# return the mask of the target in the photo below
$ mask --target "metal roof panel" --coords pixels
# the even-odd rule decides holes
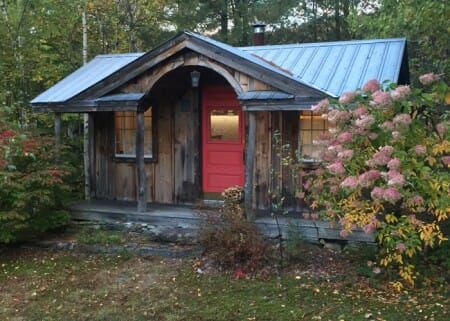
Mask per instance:
[[[143,55],[143,53],[131,53],[127,54],[105,55],[98,56],[66,77],[50,88],[39,95],[31,101],[32,104],[47,103],[58,103],[66,101],[110,75]]]
[[[406,39],[402,38],[388,39],[360,40],[332,42],[313,43],[282,45],[271,45],[248,47],[240,47],[241,50],[260,56],[272,63],[286,70],[290,71],[299,82],[320,90],[334,97],[339,97],[343,92],[356,90],[370,79],[376,79],[381,82],[386,81],[397,82],[406,44]]]

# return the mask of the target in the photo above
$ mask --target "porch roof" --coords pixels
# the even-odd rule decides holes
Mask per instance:
[[[145,98],[145,93],[122,93],[120,94],[113,94],[90,100],[82,100],[64,104],[62,103],[45,104],[41,106],[40,104],[34,104],[34,110],[37,111],[67,112],[82,113],[88,112],[125,111],[136,111],[143,106],[143,102]]]

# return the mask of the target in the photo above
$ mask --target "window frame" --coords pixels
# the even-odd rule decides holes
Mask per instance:
[[[155,110],[154,106],[151,106],[145,110],[152,109],[151,120],[151,131],[152,141],[151,143],[152,155],[144,155],[144,161],[147,163],[153,163],[157,162],[157,132],[156,123],[157,125],[155,114]],[[113,113],[114,124],[113,139],[113,160],[117,162],[130,163],[136,163],[136,154],[116,154],[116,138],[117,140],[116,131],[116,116],[114,111]],[[136,111],[124,111],[127,112],[132,112],[136,114]],[[118,112],[124,112],[123,110]],[[136,131],[136,128],[133,130]]]
[[[301,118],[302,114],[308,116],[321,116],[309,110],[301,110],[298,115],[298,145],[297,150],[302,159],[302,163],[313,164],[317,164],[322,162],[322,158],[316,158],[306,155],[301,155],[301,149],[305,146],[311,146],[314,148],[312,133],[317,132],[325,133],[329,130],[330,126],[329,122],[327,120],[323,119],[324,124],[323,129],[313,129],[313,118],[311,117],[310,124],[310,128],[306,129],[302,129]],[[302,145],[302,131],[311,133],[311,144]]]

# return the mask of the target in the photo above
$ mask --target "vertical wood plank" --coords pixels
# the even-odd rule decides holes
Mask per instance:
[[[56,163],[59,163],[60,159],[61,147],[61,113],[55,113],[54,116],[54,130],[55,140],[56,156],[56,160],[55,158]]]
[[[271,137],[270,126],[270,112],[256,112],[256,152],[254,170],[254,190],[253,209],[267,209],[269,204],[269,195],[268,195],[270,183],[270,177],[269,173],[270,169],[269,165],[270,163],[270,141]]]
[[[137,212],[146,212],[146,175],[145,170],[144,147],[144,134],[145,129],[144,120],[144,111],[141,110],[137,111],[136,124],[136,167],[137,171],[138,191],[138,201]]]
[[[253,180],[254,166],[256,143],[256,117],[255,112],[247,112],[248,120],[248,131],[246,144],[245,171],[245,181],[244,196],[245,194],[244,204],[247,217],[250,221],[255,219],[255,213],[252,208],[253,190]]]
[[[89,137],[88,142],[89,172],[90,178],[89,176],[90,183],[89,198],[92,199],[96,196],[95,162],[96,153],[95,152],[96,148],[95,143],[95,120],[94,113],[88,113],[88,123],[89,127],[88,131]]]

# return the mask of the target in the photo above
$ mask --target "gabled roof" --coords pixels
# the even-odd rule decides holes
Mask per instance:
[[[299,97],[303,96],[306,100],[312,97],[328,96],[337,97],[344,92],[360,88],[364,82],[370,79],[377,79],[381,82],[386,80],[397,83],[405,57],[406,39],[390,39],[303,44],[247,47],[238,48],[195,33],[186,31],[148,52],[98,56],[84,66],[77,70],[31,101],[33,106],[40,107],[47,105],[64,105],[64,103],[97,99],[112,92],[116,88],[156,65],[160,62],[162,53],[183,43],[179,50],[186,48],[207,56],[233,68],[246,72],[251,76],[266,82],[282,92]],[[302,90],[304,95],[297,95]]]
[[[397,83],[406,47],[406,38],[396,39],[358,40],[352,41],[330,42],[283,45],[273,45],[246,47],[240,48],[240,50],[254,55],[272,63],[277,66],[292,73],[294,78],[333,97],[339,97],[342,93],[360,88],[367,80],[376,79],[381,82],[386,81]]]
[[[73,97],[82,92],[91,86],[97,83],[138,58],[144,54],[142,53],[128,53],[126,54],[100,55],[96,57],[88,63],[57,83],[53,86],[35,98],[31,102],[32,104],[45,103],[58,103],[63,102]]]

